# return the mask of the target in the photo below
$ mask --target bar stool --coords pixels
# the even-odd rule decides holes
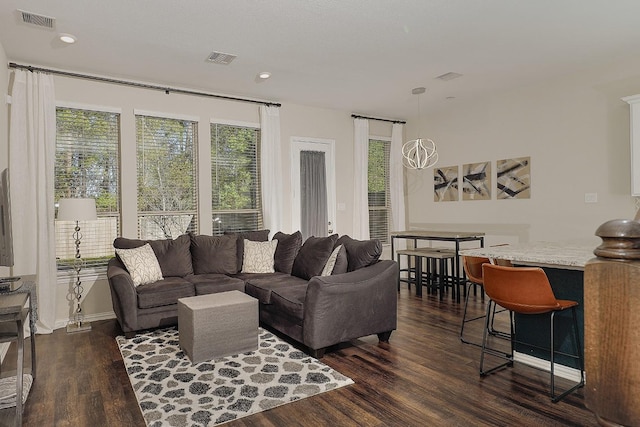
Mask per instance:
[[[551,323],[550,352],[550,395],[552,402],[556,403],[570,393],[584,386],[584,366],[576,312],[577,302],[568,300],[558,300],[555,296],[544,270],[536,267],[509,267],[487,264],[483,264],[484,291],[491,300],[487,307],[479,371],[481,376],[485,376],[498,369],[513,365],[513,351],[515,340],[515,325],[513,321],[513,312],[524,315],[549,314]],[[573,355],[564,354],[578,360],[581,376],[580,381],[559,395],[555,395],[555,386],[554,359],[556,353],[554,339],[556,313],[571,309],[573,324],[574,342],[577,354]],[[506,356],[507,361],[488,370],[484,370],[484,361],[490,324],[490,314],[492,304],[497,304],[510,311],[511,337],[511,354]]]
[[[448,250],[426,248],[420,251],[424,253],[423,257],[426,261],[428,267],[427,270],[428,288],[430,293],[439,292],[439,299],[443,300],[446,287],[451,287],[451,294],[452,298],[456,298],[456,292],[455,281],[453,277],[453,273],[449,273],[452,269],[453,260],[455,256],[454,252]]]
[[[452,294],[455,298],[454,279],[448,273],[452,261],[455,255],[451,252],[426,248],[416,248],[396,251],[399,260],[401,255],[408,257],[407,279],[399,278],[399,282],[404,281],[410,285],[415,284],[417,296],[421,296],[423,283],[427,283],[427,291],[430,293],[440,291],[440,299],[443,299],[444,292],[445,288],[451,284]],[[411,262],[412,258],[414,267],[411,269]]]
[[[484,284],[482,266],[485,264],[491,264],[490,258],[467,256],[462,255],[463,269],[465,273],[467,286],[465,290],[465,303],[459,336],[461,341],[466,344],[481,346],[481,343],[476,343],[469,341],[464,338],[464,331],[466,323],[486,318],[485,314],[468,319],[467,318],[468,305],[470,296],[470,288],[474,285],[474,292],[476,287],[480,288],[483,301],[484,299]],[[497,310],[494,304],[491,313],[490,327],[489,334],[510,340],[510,333],[495,330],[494,325],[495,314],[506,310]]]
[[[415,252],[415,250],[407,249],[402,250],[397,250],[396,254],[398,265],[401,265],[401,256],[407,256],[407,269],[399,269],[398,282],[398,291],[400,291],[400,283],[404,282],[408,284],[409,289],[411,288],[411,284],[414,284],[416,288],[416,295],[421,295],[422,279],[423,275],[421,267],[422,267],[422,262],[418,263]],[[401,272],[407,272],[407,278],[401,278]],[[412,257],[414,260],[414,267],[411,266]]]

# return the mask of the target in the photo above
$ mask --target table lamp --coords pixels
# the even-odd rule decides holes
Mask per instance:
[[[58,201],[58,214],[57,219],[60,221],[75,221],[76,224],[73,235],[76,251],[73,266],[76,273],[76,281],[73,290],[73,295],[76,307],[72,316],[69,321],[67,328],[67,333],[87,331],[91,329],[90,323],[84,321],[84,317],[82,313],[81,301],[83,290],[81,279],[81,272],[84,262],[81,256],[80,247],[82,237],[79,221],[91,221],[97,219],[95,200],[90,198],[63,198]]]

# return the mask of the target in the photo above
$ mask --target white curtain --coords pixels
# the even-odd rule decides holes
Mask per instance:
[[[358,118],[354,118],[354,178],[353,182],[354,188],[353,232],[353,238],[362,240],[366,240],[370,238],[369,223],[368,196],[368,168],[369,134],[369,124],[367,119]]]
[[[10,171],[12,226],[14,250],[14,267],[13,274],[21,276],[32,274],[36,274],[38,309],[38,333],[50,333],[54,330],[56,307],[56,277],[54,223],[54,171],[56,132],[56,122],[55,99],[53,77],[47,74],[14,69],[11,93],[9,146],[9,167]]]
[[[404,184],[404,169],[402,161],[403,129],[403,124],[397,123],[393,123],[390,150],[390,190],[391,212],[391,225],[392,231],[402,231],[406,230]],[[406,239],[397,239],[394,243],[394,249],[406,249]],[[395,259],[395,254],[391,254],[391,259]],[[403,269],[407,266],[401,266]]]
[[[260,112],[261,138],[261,175],[263,218],[265,228],[270,229],[270,235],[282,230],[282,212],[283,188],[281,158],[281,145],[280,124],[279,107],[263,105],[260,105]]]

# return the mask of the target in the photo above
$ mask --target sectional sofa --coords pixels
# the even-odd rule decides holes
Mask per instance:
[[[107,272],[114,311],[122,329],[129,337],[141,330],[177,324],[177,302],[178,298],[236,290],[245,292],[259,300],[259,317],[262,325],[279,332],[305,345],[311,355],[321,357],[328,346],[376,333],[380,341],[387,341],[397,325],[397,292],[398,266],[395,261],[379,260],[382,248],[378,240],[358,241],[347,236],[311,237],[303,243],[300,233],[287,234],[279,232],[269,242],[267,230],[245,233],[232,233],[221,236],[183,235],[173,240],[140,240],[117,238],[114,242],[116,256],[109,261]]]

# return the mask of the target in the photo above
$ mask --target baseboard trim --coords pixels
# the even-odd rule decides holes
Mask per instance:
[[[549,361],[514,351],[514,361],[522,363],[545,371],[550,372],[551,365]],[[575,368],[570,367],[556,363],[554,371],[556,376],[576,382],[580,381],[580,370]]]
[[[106,312],[89,315],[85,315],[85,322],[91,322],[112,319],[116,317],[114,311],[109,311],[111,312]],[[54,329],[66,328],[66,327],[70,319],[58,319],[55,324]]]

